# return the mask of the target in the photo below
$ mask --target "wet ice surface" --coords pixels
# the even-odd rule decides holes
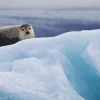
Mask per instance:
[[[29,39],[21,41],[13,45],[8,46],[0,47],[0,98],[5,98],[8,100],[61,100],[85,100],[83,99],[90,100],[98,100],[100,97],[100,64],[99,60],[100,48],[99,44],[100,40],[100,30],[91,30],[93,31],[89,31],[71,32],[62,34],[55,37],[47,38],[41,38]]]

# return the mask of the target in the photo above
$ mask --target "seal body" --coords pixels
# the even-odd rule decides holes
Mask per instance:
[[[13,44],[21,40],[33,38],[35,37],[34,31],[31,25],[27,24],[22,24],[24,25],[16,25],[10,26],[0,27],[0,46],[3,46]]]

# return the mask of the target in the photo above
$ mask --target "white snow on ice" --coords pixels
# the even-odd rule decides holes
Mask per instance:
[[[29,39],[21,41],[13,45],[8,46],[0,47],[0,99],[13,100],[99,100],[100,98],[100,47],[99,42],[100,44],[100,30],[92,30],[92,31],[70,32],[54,37],[46,38],[41,38]]]

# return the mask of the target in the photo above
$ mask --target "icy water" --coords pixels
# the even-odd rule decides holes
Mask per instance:
[[[100,9],[76,9],[72,8],[74,9],[40,9],[42,10],[38,9],[39,10],[35,9],[0,9],[0,26],[10,25],[17,24],[29,23],[33,26],[37,37],[44,37],[55,36],[65,32],[73,31],[88,30],[95,29],[99,29],[100,27]]]

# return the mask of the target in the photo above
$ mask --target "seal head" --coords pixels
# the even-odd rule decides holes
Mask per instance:
[[[33,38],[35,37],[35,34],[33,29],[31,25],[27,24],[24,24],[20,26],[19,31],[19,39],[21,40]]]

